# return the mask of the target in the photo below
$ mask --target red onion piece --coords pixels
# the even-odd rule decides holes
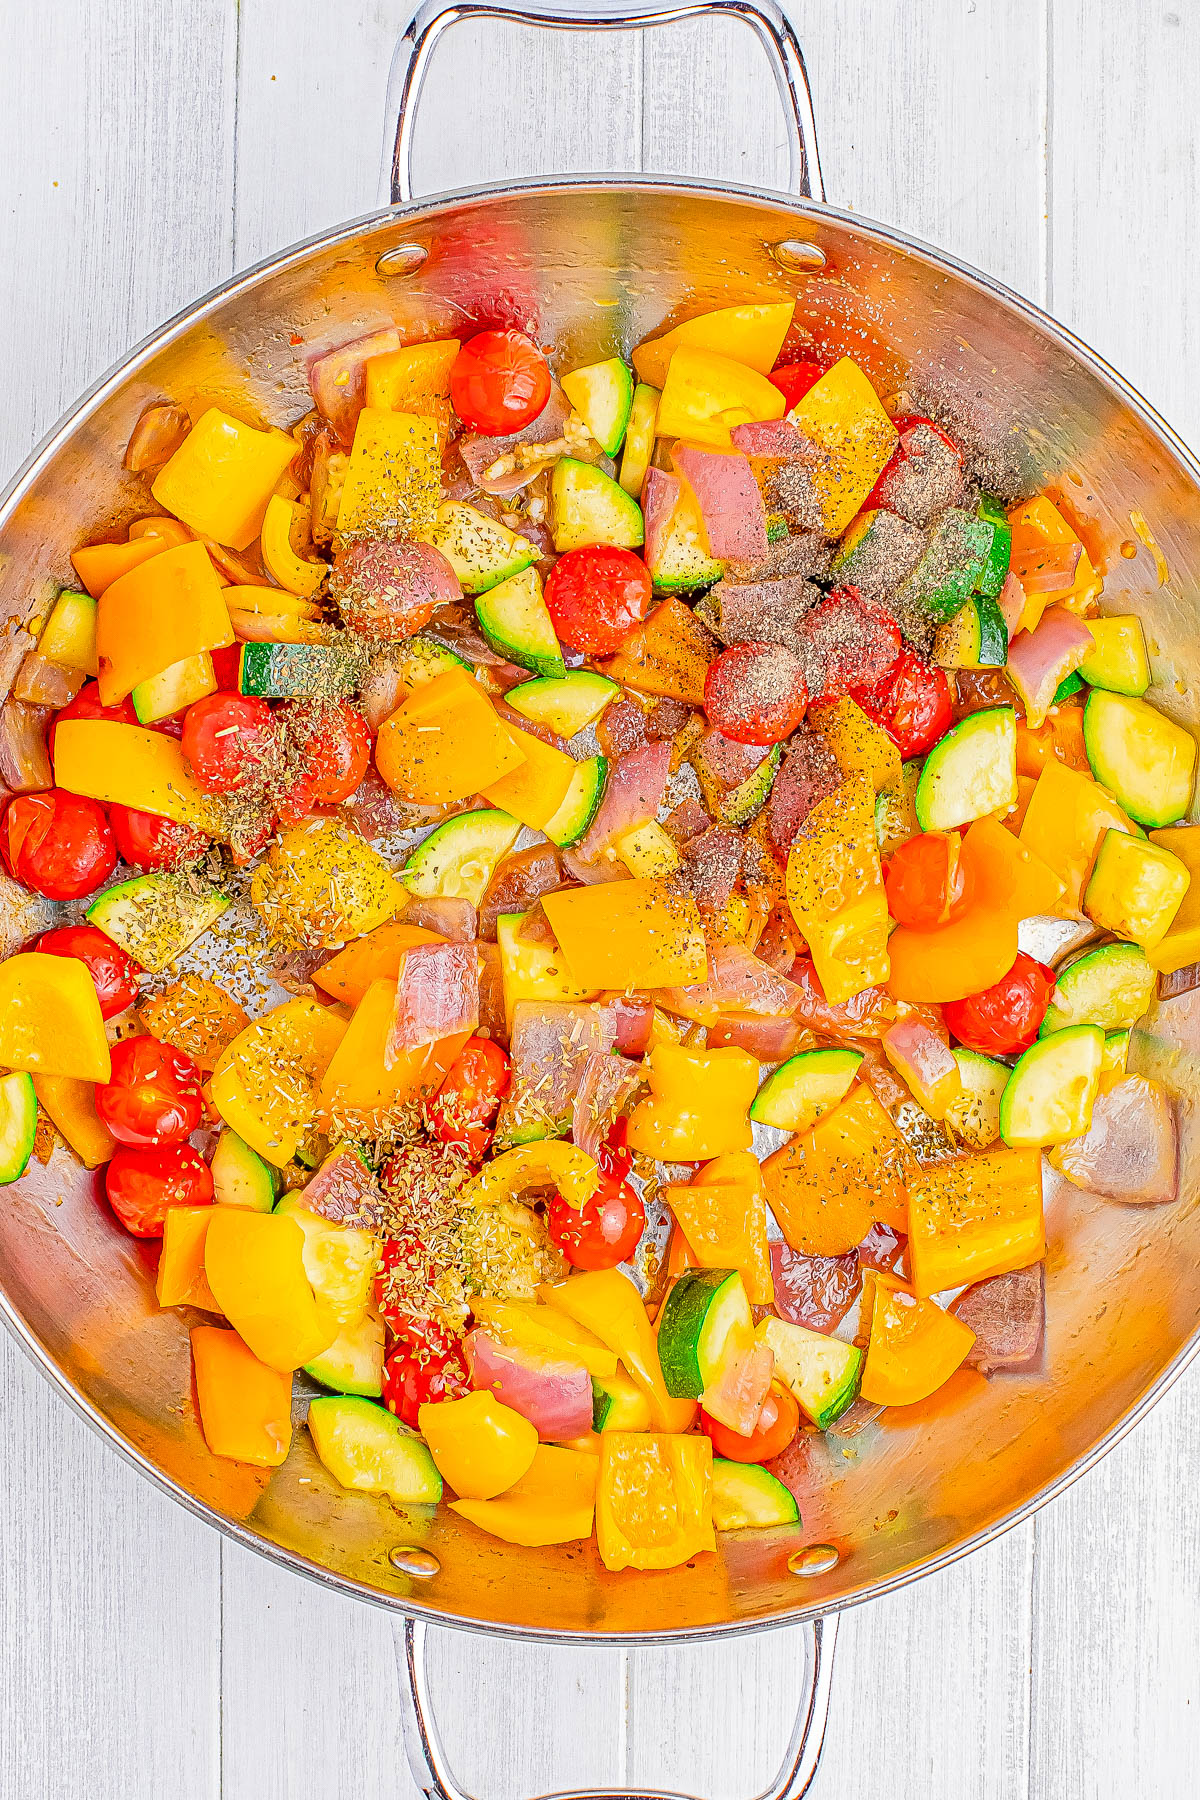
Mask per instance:
[[[1077,540],[1069,543],[1056,543],[1039,545],[1020,552],[1014,557],[1011,566],[1026,595],[1060,592],[1072,586],[1083,549],[1082,543]]]
[[[1097,1094],[1088,1132],[1057,1147],[1052,1161],[1073,1185],[1097,1195],[1126,1204],[1165,1204],[1178,1198],[1178,1136],[1173,1103],[1160,1083],[1140,1075],[1125,1075]]]
[[[388,327],[354,340],[315,359],[309,366],[309,385],[318,410],[334,427],[346,446],[352,442],[357,421],[365,400],[365,363],[368,358],[394,351],[402,346],[401,333],[394,327]]]
[[[478,1327],[466,1336],[464,1350],[474,1389],[489,1391],[532,1423],[543,1441],[567,1441],[585,1435],[591,1429],[593,1396],[590,1376],[583,1366],[565,1359],[499,1343]]]
[[[1064,606],[1052,606],[1044,613],[1035,630],[1018,632],[1009,645],[1006,667],[1007,676],[1023,702],[1029,727],[1036,729],[1044,721],[1060,682],[1078,667],[1092,646],[1093,639],[1085,624]]]
[[[694,490],[713,557],[752,562],[766,553],[767,543],[764,502],[747,456],[680,444],[673,451],[673,462]]]

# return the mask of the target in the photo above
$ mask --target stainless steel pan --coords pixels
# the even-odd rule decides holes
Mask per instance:
[[[392,206],[288,250],[218,289],[148,339],[80,401],[27,462],[0,503],[0,693],[30,642],[21,625],[69,575],[71,546],[146,510],[146,490],[118,467],[132,424],[149,399],[214,399],[285,422],[308,407],[301,357],[396,320],[415,338],[447,333],[481,313],[524,325],[569,365],[632,343],[668,321],[738,297],[796,296],[798,320],[863,361],[884,388],[910,387],[950,408],[963,432],[1018,489],[1057,483],[1108,559],[1107,606],[1140,611],[1148,626],[1160,705],[1194,725],[1198,663],[1193,594],[1200,571],[1200,466],[1144,400],[1069,332],[999,284],[908,238],[825,205],[803,57],[775,0],[712,0],[625,8],[620,16],[560,17],[535,5],[462,4],[422,7],[405,30],[393,73],[387,165]],[[513,1551],[443,1513],[429,1521],[333,1486],[300,1433],[286,1467],[269,1475],[209,1455],[192,1409],[186,1324],[176,1312],[157,1313],[144,1254],[97,1201],[98,1184],[61,1153],[8,1190],[0,1214],[0,1308],[10,1329],[62,1395],[151,1480],[228,1535],[314,1580],[405,1615],[414,1701],[408,1724],[413,1768],[428,1791],[456,1796],[430,1723],[420,1647],[426,1621],[541,1638],[631,1642],[797,1626],[797,1727],[772,1795],[802,1793],[816,1765],[828,1688],[828,1659],[838,1608],[882,1594],[983,1544],[1061,1491],[1132,1425],[1195,1355],[1200,1314],[1200,1216],[1195,1205],[1200,996],[1168,1002],[1138,1035],[1138,1066],[1164,1074],[1182,1098],[1184,1197],[1176,1207],[1146,1213],[1055,1190],[1049,1199],[1048,1334],[1044,1373],[961,1381],[941,1404],[893,1412],[852,1440],[811,1438],[805,1537],[837,1547],[837,1565],[801,1579],[787,1567],[795,1537],[747,1533],[693,1566],[658,1575],[608,1575],[590,1550]],[[514,184],[414,201],[407,175],[414,107],[433,42],[455,19],[500,13],[540,26],[634,27],[716,12],[746,21],[767,47],[793,135],[793,195],[681,180],[606,177]],[[1133,511],[1148,521],[1171,572],[1161,587],[1150,555],[1121,559]],[[11,949],[22,932],[3,908]]]

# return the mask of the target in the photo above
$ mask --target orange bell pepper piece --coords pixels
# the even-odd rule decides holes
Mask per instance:
[[[1040,857],[1064,883],[1064,893],[1055,911],[1067,917],[1081,914],[1083,894],[1105,833],[1109,828],[1142,835],[1110,794],[1090,777],[1052,761],[1045,767],[1032,794],[1020,833],[1020,844]]]
[[[1054,504],[1044,494],[1016,507],[1007,515],[1012,534],[1011,565],[1019,576],[1022,567],[1035,567],[1039,552],[1050,546],[1080,542],[1078,535]],[[1075,612],[1083,611],[1100,593],[1102,585],[1086,549],[1082,547],[1072,583],[1061,591],[1027,594],[1018,629],[1034,630],[1048,606],[1060,604]]]
[[[159,993],[148,997],[138,1006],[138,1016],[151,1035],[187,1054],[204,1070],[211,1072],[225,1050],[250,1022],[246,1010],[215,982],[189,971]]]
[[[787,901],[797,927],[807,944],[825,996],[830,1005],[840,1004],[887,979],[889,964],[888,916],[875,825],[875,790],[865,775],[858,775],[844,782],[833,795],[817,803],[801,826],[787,861]]]
[[[928,1397],[945,1383],[965,1359],[975,1340],[975,1333],[960,1320],[930,1300],[918,1297],[896,1279],[873,1271],[870,1335],[860,1390],[861,1399],[883,1406],[911,1404]]]
[[[306,1274],[303,1256],[305,1235],[295,1220],[283,1214],[254,1212],[240,1207],[213,1206],[204,1246],[204,1271],[218,1307],[256,1355],[272,1368],[288,1372],[312,1360],[330,1345],[339,1333],[339,1321],[331,1308],[317,1298]]]
[[[109,1161],[117,1148],[116,1141],[95,1110],[95,1083],[75,1078],[39,1074],[33,1076],[35,1093],[39,1104],[87,1168],[94,1169]]]
[[[486,1391],[477,1391],[458,1399],[420,1405],[417,1422],[437,1469],[449,1486],[463,1499],[487,1501],[509,1489],[531,1468],[538,1446],[538,1432],[527,1419]]]
[[[920,1298],[1034,1264],[1045,1256],[1041,1161],[1039,1150],[999,1148],[988,1152],[956,1158],[922,1170],[909,1184],[909,1264],[913,1292]]]
[[[973,880],[975,897],[1000,910],[1008,910],[1018,919],[1052,914],[1065,892],[1065,882],[1037,854],[994,819],[986,817],[972,822],[964,838],[964,854]]]
[[[707,1268],[735,1268],[741,1273],[748,1297],[755,1304],[770,1305],[774,1295],[767,1227],[765,1193],[760,1163],[749,1151],[722,1154],[702,1167],[687,1186],[668,1186],[659,1195],[670,1206],[696,1266]]]
[[[1013,966],[1018,950],[1016,916],[985,905],[970,905],[955,921],[929,931],[898,927],[889,940],[891,971],[886,986],[896,1000],[913,1003],[941,1003],[966,997],[994,984]]]
[[[157,537],[144,535],[125,543],[103,543],[82,547],[71,553],[71,560],[81,581],[89,594],[98,599],[114,582],[171,547],[166,541]]]
[[[453,669],[411,692],[381,727],[376,741],[376,762],[383,779],[395,791],[422,804],[442,804],[460,800],[516,769],[526,756],[522,740],[527,734],[513,732],[503,724],[483,689],[462,670]]]
[[[596,1531],[600,1556],[607,1569],[664,1569],[678,1566],[699,1552],[716,1550],[712,1513],[712,1445],[706,1436],[613,1432],[602,1434],[596,1506]]]
[[[674,698],[693,705],[702,705],[707,671],[717,647],[688,607],[674,596],[657,607],[641,625],[631,632],[605,667],[610,677],[640,692]]]
[[[876,1220],[902,1231],[907,1231],[908,1207],[907,1185],[914,1163],[889,1115],[866,1085],[858,1084],[809,1131],[797,1135],[762,1163],[767,1201],[790,1247],[809,1255],[840,1255],[858,1246]]]
[[[628,1144],[633,1149],[666,1161],[703,1161],[731,1151],[747,1151],[753,1139],[748,1110],[757,1092],[760,1068],[756,1059],[740,1049],[728,1047],[712,1051],[661,1042],[651,1050],[645,1060],[651,1096],[635,1108],[628,1122]]]
[[[205,1275],[204,1260],[206,1236],[215,1208],[210,1204],[195,1206],[171,1206],[166,1210],[156,1285],[156,1295],[160,1309],[188,1303],[202,1310],[220,1312]]]
[[[204,413],[156,477],[150,490],[158,503],[198,533],[238,552],[247,549],[258,536],[266,506],[281,476],[299,453],[299,443],[288,434],[274,429],[259,430],[213,407]]]
[[[316,1099],[317,1117],[322,1129],[335,1131],[339,1136],[368,1137],[378,1132],[388,1118],[413,1110],[421,1095],[438,1086],[470,1034],[458,1033],[434,1043],[399,1053],[390,1069],[384,1059],[395,1007],[397,981],[384,978],[370,983],[324,1070]]]
[[[507,812],[531,829],[541,830],[552,820],[565,800],[579,766],[569,754],[519,729],[514,733],[524,760],[515,768],[479,789],[491,805]]]
[[[149,515],[131,523],[128,530],[129,542],[149,537],[160,540],[164,547],[176,547],[192,540],[193,533],[179,521],[166,515]]]
[[[644,878],[603,883],[547,893],[541,901],[573,981],[585,989],[673,987],[705,980],[708,971],[707,954],[697,904],[689,893],[680,893],[662,880]]]
[[[1022,721],[1016,728],[1017,775],[1038,776],[1050,761],[1056,761],[1085,773],[1090,771],[1083,739],[1083,707],[1064,704],[1052,709],[1050,716],[1035,730]]]
[[[640,1294],[632,1282],[619,1268],[575,1274],[562,1284],[541,1286],[538,1296],[547,1305],[568,1315],[614,1352],[649,1402],[656,1427],[667,1432],[685,1432],[695,1416],[696,1406],[693,1400],[674,1398],[667,1393],[658,1354],[657,1340]]]
[[[107,706],[121,701],[141,682],[194,655],[231,645],[235,640],[222,588],[204,545],[194,542],[164,550],[109,584],[98,602],[96,636],[101,702]],[[159,540],[145,538],[141,542],[157,545]]]
[[[214,1454],[271,1468],[283,1464],[290,1448],[292,1432],[291,1408],[292,1374],[271,1368],[257,1359],[235,1331],[202,1325],[192,1332],[191,1341],[201,1424],[206,1441]]]
[[[373,982],[380,980],[397,981],[405,952],[421,944],[438,944],[446,941],[442,936],[424,928],[391,920],[349,945],[312,973],[312,982],[332,997],[353,1006],[358,1005]]]
[[[449,1502],[450,1508],[500,1540],[529,1547],[591,1539],[600,1456],[579,1449],[539,1444],[529,1468],[501,1496],[488,1500],[459,1500]]]
[[[109,1048],[94,982],[85,965],[77,959],[24,951],[0,963],[0,1064],[8,1069],[103,1083],[110,1079],[111,1067]]]
[[[151,812],[211,832],[216,824],[211,800],[197,785],[178,741],[163,732],[103,719],[66,719],[55,726],[54,769],[56,784],[74,793]]]

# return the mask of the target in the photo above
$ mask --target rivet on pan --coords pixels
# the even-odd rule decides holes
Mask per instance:
[[[817,244],[801,240],[787,239],[770,246],[770,253],[783,268],[796,272],[817,271],[826,267],[826,255]]]
[[[382,276],[411,275],[422,266],[428,255],[427,247],[414,243],[406,243],[394,247],[382,253],[376,261],[376,272]]]
[[[414,1578],[425,1580],[430,1579],[440,1573],[441,1567],[440,1560],[431,1552],[415,1547],[398,1545],[391,1548],[388,1554],[389,1563],[400,1572]]]
[[[833,1569],[839,1562],[839,1553],[835,1546],[825,1544],[809,1545],[791,1554],[786,1562],[789,1572],[802,1577],[811,1577],[823,1574]]]

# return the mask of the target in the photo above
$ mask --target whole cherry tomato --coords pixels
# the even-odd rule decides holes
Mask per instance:
[[[202,1114],[201,1071],[192,1059],[180,1051],[147,1035],[124,1039],[112,1046],[110,1081],[96,1086],[95,1101],[98,1113],[114,1137],[124,1144],[143,1147],[180,1144],[197,1127]]]
[[[904,647],[890,672],[872,686],[852,688],[852,695],[865,712],[885,729],[905,760],[925,754],[949,729],[952,717],[952,701],[949,683],[943,670],[927,662],[911,649]]]
[[[420,1405],[464,1397],[470,1390],[469,1374],[462,1354],[456,1344],[440,1352],[403,1342],[384,1363],[382,1379],[382,1400],[385,1407],[405,1423],[416,1429]]]
[[[131,698],[127,698],[111,706],[101,704],[98,681],[91,680],[84,685],[73,699],[58,711],[50,727],[47,746],[52,759],[54,754],[55,734],[60,723],[76,720],[98,720],[135,725],[139,723]]]
[[[799,1407],[792,1395],[778,1383],[773,1383],[769,1389],[754,1431],[748,1437],[737,1433],[702,1410],[700,1416],[701,1429],[711,1440],[715,1453],[726,1459],[746,1463],[762,1463],[780,1455],[793,1440],[799,1427]]]
[[[136,998],[144,971],[126,952],[102,931],[90,925],[79,924],[48,931],[40,936],[35,945],[37,952],[79,959],[84,963],[95,985],[102,1015],[107,1020],[126,1010]]]
[[[188,1144],[150,1148],[118,1148],[105,1169],[106,1196],[114,1212],[129,1231],[139,1237],[160,1237],[163,1233],[166,1213],[171,1206],[196,1206],[212,1203],[214,1190],[210,1169],[200,1154]]]
[[[607,655],[614,652],[649,612],[652,598],[652,580],[644,562],[630,550],[608,547],[588,547],[568,551],[559,558],[546,583],[545,601],[557,634],[564,643],[592,655]]]
[[[370,764],[372,734],[363,716],[345,701],[322,715],[319,726],[303,743],[304,770],[288,791],[275,802],[279,821],[286,826],[296,823],[318,806],[334,806],[350,796],[359,786]]]
[[[121,860],[133,867],[144,870],[157,870],[176,866],[203,853],[210,841],[204,834],[193,828],[150,812],[115,804],[109,807],[109,820]]]
[[[599,1270],[611,1268],[628,1259],[638,1244],[645,1227],[645,1211],[637,1191],[627,1182],[602,1181],[598,1190],[579,1212],[557,1194],[548,1204],[546,1214],[548,1234],[570,1264],[580,1269]]]
[[[786,740],[803,720],[809,701],[803,666],[793,651],[779,644],[747,642],[723,650],[708,667],[704,689],[704,709],[711,724],[726,737],[740,743],[766,747]]]
[[[921,481],[932,454],[941,464],[946,462],[944,451],[948,450],[961,468],[963,458],[961,449],[948,434],[931,420],[921,415],[902,414],[894,417],[892,422],[900,438],[899,445],[860,509],[865,512],[887,507],[896,496],[897,482]]]
[[[942,1007],[946,1026],[961,1045],[991,1057],[1021,1053],[1033,1043],[1047,1011],[1055,984],[1054,971],[1020,951],[1012,967],[1001,980],[981,992]]]
[[[491,437],[520,432],[540,415],[549,399],[552,382],[547,360],[523,333],[510,330],[482,330],[463,344],[450,370],[450,394],[455,413],[469,429]]]
[[[884,877],[889,913],[899,924],[920,929],[943,925],[959,915],[970,902],[974,881],[961,853],[961,838],[957,832],[944,833],[920,832],[899,847],[886,864]]]
[[[807,613],[802,625],[807,661],[820,669],[821,685],[813,694],[814,703],[835,700],[859,688],[888,678],[901,653],[902,639],[898,623],[882,606],[862,596],[855,586],[837,588]]]
[[[426,1110],[430,1129],[441,1142],[465,1144],[474,1159],[482,1159],[492,1138],[491,1126],[500,1103],[510,1086],[510,1059],[503,1049],[489,1039],[475,1036],[469,1039],[437,1091],[428,1102]]]
[[[768,375],[768,380],[784,394],[787,411],[794,408],[816,383],[825,372],[820,365],[812,361],[801,361],[774,368]]]
[[[240,787],[262,756],[274,725],[270,706],[259,697],[219,692],[201,698],[188,708],[183,720],[182,749],[203,792],[224,793]]]
[[[117,864],[117,846],[105,812],[98,802],[57,788],[45,792],[15,796],[0,822],[0,853],[11,877],[53,901],[70,901],[90,895],[107,879]]]

